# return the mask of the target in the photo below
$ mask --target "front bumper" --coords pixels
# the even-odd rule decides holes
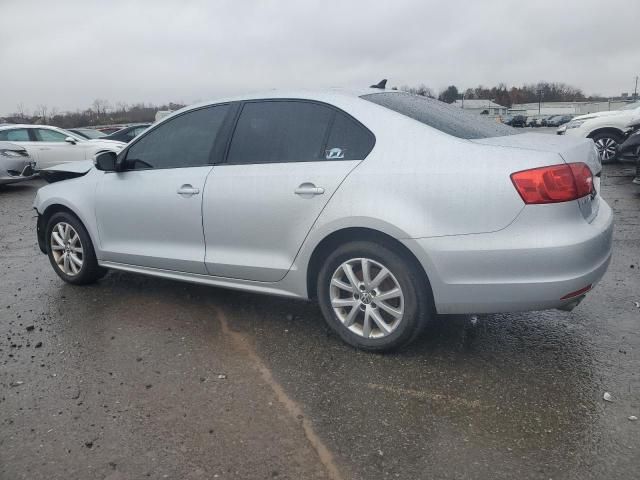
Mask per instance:
[[[26,161],[22,159],[18,159],[12,160],[2,159],[0,166],[0,184],[5,184],[14,183],[22,181],[30,180],[36,177],[35,168],[35,162],[31,161]]]
[[[39,248],[43,254],[47,254],[46,244],[45,237],[45,230],[46,226],[44,223],[44,217],[38,213],[36,229],[37,235],[38,244]]]
[[[610,207],[601,198],[598,215],[589,223],[575,213],[576,203],[527,206],[513,224],[498,232],[479,234],[405,240],[405,244],[422,263],[429,277],[438,313],[449,314],[492,313],[542,310],[566,307],[576,301],[575,297],[563,298],[588,286],[593,287],[604,275],[609,265],[612,249],[613,215]]]

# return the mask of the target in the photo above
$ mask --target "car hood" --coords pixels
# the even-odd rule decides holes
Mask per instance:
[[[82,161],[68,162],[57,165],[40,170],[42,172],[65,172],[79,174],[85,174],[94,167],[94,162],[91,160],[84,160]]]
[[[596,112],[578,116],[575,117],[571,120],[584,120],[596,118],[606,117],[610,117],[614,116],[623,115],[629,112],[617,110],[612,111],[608,111]]]
[[[86,141],[93,146],[102,147],[109,149],[122,149],[127,144],[120,141],[104,139],[91,139]]]

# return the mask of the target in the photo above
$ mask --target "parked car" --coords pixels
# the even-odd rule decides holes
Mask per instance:
[[[26,149],[18,145],[8,142],[0,141],[0,185],[19,182],[32,179],[35,175],[34,171],[35,163],[29,155]]]
[[[99,151],[109,149],[117,152],[123,148],[125,143],[102,139],[88,140],[83,138],[79,135],[56,127],[41,125],[26,125],[17,124],[0,127],[0,141],[9,141],[25,148],[32,159],[36,161],[36,169],[42,169],[66,162],[90,159]]]
[[[137,124],[128,126],[121,129],[105,137],[106,139],[119,141],[127,143],[151,126],[152,125],[147,123],[145,124]]]
[[[140,134],[119,153],[104,152],[91,161],[55,167],[75,178],[46,185],[36,195],[38,244],[57,274],[71,285],[95,282],[110,268],[209,285],[318,301],[327,322],[345,342],[362,349],[379,351],[400,347],[415,339],[436,313],[474,314],[574,307],[601,278],[610,262],[612,243],[612,211],[599,194],[600,163],[590,140],[530,135],[436,100],[379,87],[359,91],[275,92],[219,100],[182,109]]]
[[[532,120],[530,126],[535,127],[540,127],[544,126],[542,122],[546,120],[546,116],[536,116],[532,118]]]
[[[556,115],[547,119],[546,125],[549,127],[558,127],[565,124],[569,122],[573,117],[572,115]]]
[[[125,127],[127,125],[113,125],[111,126],[105,126],[97,127],[97,129],[106,135],[108,135],[116,132]]]
[[[517,115],[513,116],[509,125],[516,128],[522,128],[526,126],[527,117],[522,115]]]
[[[67,130],[76,134],[86,139],[97,139],[106,137],[105,133],[93,128],[72,128]]]
[[[610,163],[616,160],[617,152],[617,148],[623,139],[625,130],[628,124],[634,120],[640,117],[640,101],[628,104],[618,110],[593,113],[574,117],[571,121],[558,128],[557,134],[592,139],[596,147],[602,163]]]
[[[640,118],[631,122],[623,134],[623,139],[620,145],[618,146],[617,159],[622,160],[629,160],[634,162],[640,155]]]

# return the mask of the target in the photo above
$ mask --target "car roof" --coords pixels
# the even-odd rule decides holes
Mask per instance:
[[[49,129],[64,130],[59,127],[52,126],[48,125],[26,124],[11,124],[7,125],[2,125],[0,126],[0,130],[19,128],[42,128]]]
[[[406,93],[399,90],[371,88],[352,89],[346,88],[330,88],[328,89],[300,89],[294,90],[276,89],[253,92],[245,94],[212,99],[187,106],[172,113],[171,117],[176,113],[214,104],[265,99],[295,99],[319,101],[329,103],[347,98],[354,99],[368,94],[391,93]]]

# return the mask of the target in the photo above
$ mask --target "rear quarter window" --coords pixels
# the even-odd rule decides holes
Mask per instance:
[[[404,115],[447,134],[464,139],[477,139],[520,134],[518,130],[482,116],[465,111],[460,108],[435,99],[402,92],[384,92],[364,95],[361,98]]]

